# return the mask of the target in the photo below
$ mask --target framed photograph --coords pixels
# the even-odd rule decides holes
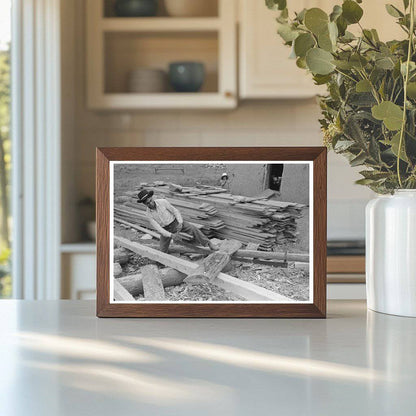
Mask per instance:
[[[325,318],[326,312],[326,148],[322,147],[159,148],[97,148],[97,317],[246,317]]]

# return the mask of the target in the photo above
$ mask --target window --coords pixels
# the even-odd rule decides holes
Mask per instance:
[[[10,177],[11,161],[10,114],[10,54],[11,32],[11,0],[0,0],[0,298],[6,298],[11,297],[12,292],[10,258],[10,219]]]

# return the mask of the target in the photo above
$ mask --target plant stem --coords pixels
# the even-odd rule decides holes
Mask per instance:
[[[337,68],[335,68],[335,71],[343,75],[351,80],[356,83],[357,83],[357,80],[350,76],[346,74]]]
[[[403,102],[404,107],[403,111],[402,124],[400,132],[400,136],[398,152],[397,161],[397,172],[398,180],[400,188],[403,188],[402,181],[400,171],[400,159],[402,151],[403,142],[406,123],[407,94],[407,86],[409,78],[409,70],[412,53],[413,46],[414,26],[414,4],[415,0],[410,0],[410,25],[408,47],[408,51],[406,65],[406,70],[404,78],[404,104]]]

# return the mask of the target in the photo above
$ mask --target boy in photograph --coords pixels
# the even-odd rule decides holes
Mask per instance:
[[[181,213],[165,199],[153,199],[153,191],[141,190],[138,194],[137,203],[142,203],[147,206],[146,215],[151,225],[160,235],[160,250],[167,254],[171,240],[177,236],[181,231],[192,236],[196,245],[207,246],[212,250],[217,250],[217,247],[197,228],[193,225],[183,220]]]

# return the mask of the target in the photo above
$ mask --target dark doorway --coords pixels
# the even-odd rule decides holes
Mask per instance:
[[[284,166],[283,164],[272,164],[271,166],[270,164],[269,177],[269,188],[275,191],[280,191],[281,187],[282,176],[283,172]]]

